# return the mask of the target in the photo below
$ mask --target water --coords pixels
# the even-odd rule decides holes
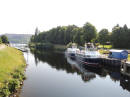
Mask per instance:
[[[25,58],[27,61],[28,65],[26,70],[26,74],[27,78],[24,82],[24,84],[20,94],[20,97],[130,97],[130,78],[126,78],[129,80],[125,81],[124,77],[125,76],[120,73],[120,69],[118,68],[109,67],[104,67],[100,69],[94,69],[86,67],[83,66],[78,64],[74,61],[68,58],[65,58],[64,54],[57,53],[51,52],[34,52],[33,54],[29,52],[30,53],[24,53]]]

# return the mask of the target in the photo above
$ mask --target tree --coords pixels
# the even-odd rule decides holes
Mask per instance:
[[[120,35],[121,37],[120,33],[121,35],[121,27],[117,26],[115,26],[112,30],[111,38],[111,42],[113,46],[113,47],[118,48],[120,45],[121,39]]]
[[[2,42],[2,40],[0,36],[0,45]]]
[[[96,26],[91,25],[93,24],[87,23],[85,25],[84,23],[83,30],[83,38],[85,42],[91,42],[91,40],[95,39],[97,35],[97,31],[95,27]]]
[[[69,42],[73,42],[73,37],[75,34],[76,33],[74,29],[79,28],[77,26],[73,25],[68,25],[70,26],[66,26],[66,29],[64,35],[64,40],[65,44],[68,44]]]
[[[35,36],[37,36],[39,33],[40,32],[36,26],[35,32]]]
[[[76,33],[73,35],[73,42],[77,43],[78,45],[82,45],[83,43],[82,42],[82,38],[81,40],[82,36],[82,28],[76,28],[72,30]]]
[[[9,44],[9,42],[7,36],[3,35],[1,37],[2,43]]]
[[[109,41],[109,33],[107,29],[103,29],[99,32],[98,37],[98,39],[99,43],[103,45],[103,49],[105,44],[105,43]]]
[[[130,48],[130,29],[128,29],[127,25],[125,25],[122,27],[121,28],[118,24],[118,26],[115,26],[112,30],[111,38],[111,42],[113,46],[113,47],[118,48]]]

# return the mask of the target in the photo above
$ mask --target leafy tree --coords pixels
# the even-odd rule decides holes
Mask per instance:
[[[47,43],[45,42],[49,43],[48,42],[53,44],[57,44],[66,45],[71,42],[75,42],[79,44],[80,45],[82,45],[86,42],[91,42],[91,40],[95,40],[95,39],[97,35],[96,28],[91,24],[90,23],[86,23],[83,27],[78,27],[74,25],[63,26],[59,26],[55,28],[53,28],[47,31],[42,32],[36,35],[36,34],[33,36],[32,37],[30,41],[30,42],[37,43]]]
[[[107,29],[103,29],[99,32],[98,37],[99,43],[103,45],[104,48],[105,43],[109,41],[109,33]]]
[[[7,36],[3,35],[1,37],[2,43],[9,44],[9,42]]]
[[[76,28],[73,30],[75,33],[73,36],[73,42],[77,43],[79,45],[83,45],[82,36],[82,28]]]
[[[2,40],[0,36],[0,45],[2,42]]]
[[[73,42],[73,38],[75,34],[76,33],[74,29],[79,27],[75,26],[76,25],[68,25],[70,26],[66,26],[66,29],[64,35],[64,40],[65,44],[68,44],[69,42]]]
[[[50,29],[49,31],[45,31],[33,36],[32,37],[30,41],[35,43],[48,42],[52,43],[53,44],[68,44],[68,43],[73,41],[73,38],[76,32],[76,29],[78,29],[78,27],[74,25],[71,25],[67,26],[61,26],[63,27],[59,26],[55,28]]]
[[[86,42],[91,42],[91,40],[95,39],[97,35],[97,31],[95,27],[96,26],[91,25],[93,24],[87,23],[85,25],[84,23],[83,30],[83,38],[85,41]]]
[[[30,37],[30,42],[34,42],[34,35],[32,35],[31,39]]]
[[[118,48],[130,48],[130,29],[128,29],[127,25],[125,25],[122,27],[121,28],[118,24],[118,26],[115,26],[112,30],[111,38],[111,42],[113,46],[113,47]]]
[[[97,43],[99,42],[104,45],[107,41],[111,41],[113,47],[118,48],[130,48],[130,29],[125,25],[122,27],[121,27],[118,25],[114,26],[111,33],[109,33],[107,29],[102,29],[97,35],[97,32],[96,27],[89,23],[85,23],[83,27],[78,27],[74,25],[64,26],[59,26],[55,28],[50,29],[50,30],[35,34],[36,35],[32,36],[30,42],[41,44],[43,43],[47,44],[45,43],[57,44],[66,45],[71,42],[75,42],[80,45],[82,45],[86,42],[92,42]],[[3,39],[2,40],[3,42]],[[6,42],[7,44],[7,41]]]
[[[81,37],[79,32],[75,34],[77,35],[74,36],[74,42],[80,45],[81,45]]]

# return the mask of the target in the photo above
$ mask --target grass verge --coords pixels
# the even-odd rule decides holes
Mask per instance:
[[[21,87],[20,86],[25,78],[24,69],[25,71],[26,63],[23,56],[22,52],[16,49],[11,47],[5,46],[5,48],[0,50],[0,97],[7,97],[11,94],[15,92],[16,92],[17,89]]]

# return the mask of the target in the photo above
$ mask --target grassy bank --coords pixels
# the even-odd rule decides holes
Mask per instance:
[[[17,89],[21,87],[19,86],[23,83],[20,83],[25,79],[24,70],[26,66],[24,58],[22,52],[16,49],[11,47],[6,46],[2,49],[0,49],[0,97],[5,97],[15,92],[16,92]]]

